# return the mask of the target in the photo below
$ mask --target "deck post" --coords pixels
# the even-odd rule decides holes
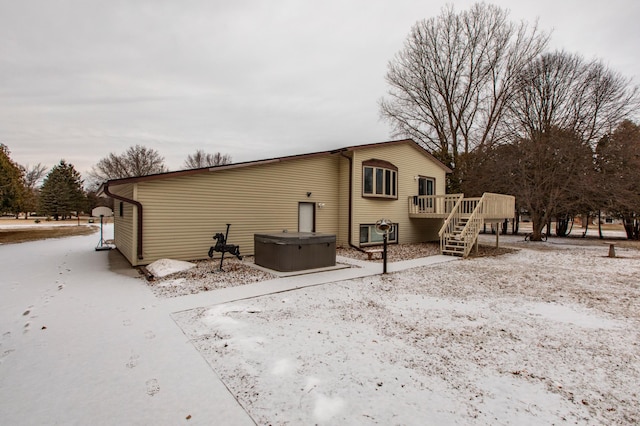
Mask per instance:
[[[499,242],[500,226],[500,222],[496,222],[496,248],[499,248]]]

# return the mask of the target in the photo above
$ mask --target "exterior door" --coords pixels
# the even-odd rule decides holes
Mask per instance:
[[[303,202],[299,202],[299,221],[298,232],[315,232],[315,203]]]
[[[418,182],[418,196],[429,196],[434,195],[434,179],[430,178],[423,177],[419,177]],[[420,199],[420,210],[423,211],[430,212],[434,210],[434,199]]]

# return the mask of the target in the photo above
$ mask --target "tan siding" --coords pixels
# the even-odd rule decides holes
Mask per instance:
[[[433,240],[437,239],[437,232],[442,222],[438,220],[408,219],[408,196],[418,195],[418,183],[414,177],[422,176],[435,178],[435,187],[436,195],[445,194],[445,171],[436,163],[417,149],[409,144],[384,146],[358,150],[354,151],[353,212],[352,240],[356,245],[359,241],[359,225],[374,223],[383,217],[399,224],[399,243],[408,243]],[[398,200],[367,198],[362,197],[362,162],[373,158],[388,161],[398,167]]]
[[[164,257],[188,260],[206,258],[209,247],[214,244],[212,237],[215,233],[225,231],[227,223],[231,223],[228,242],[240,245],[242,255],[253,254],[253,235],[257,233],[289,231],[296,232],[298,228],[298,202],[316,202],[316,232],[337,234],[339,199],[338,195],[339,157],[335,156],[315,157],[213,172],[206,174],[186,176],[138,183],[138,199],[144,207],[144,260],[143,265]],[[317,203],[324,203],[324,208],[318,208]]]
[[[114,200],[114,241],[118,250],[126,257],[132,265],[135,265],[136,255],[135,256],[136,247],[134,238],[135,234],[136,213],[132,204],[123,202],[123,216],[120,218],[120,200]],[[128,184],[115,187],[110,189],[116,194],[130,199],[134,196],[134,184]]]

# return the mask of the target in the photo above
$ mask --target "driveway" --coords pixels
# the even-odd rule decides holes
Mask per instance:
[[[117,253],[94,251],[95,235],[0,246],[0,368],[0,418],[3,424],[168,424],[215,424],[244,425],[253,423],[201,356],[171,319],[168,312],[139,279],[109,270],[109,257]]]

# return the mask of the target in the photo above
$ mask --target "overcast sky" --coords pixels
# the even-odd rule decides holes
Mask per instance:
[[[8,145],[13,159],[22,165],[42,163],[50,168],[64,158],[83,174],[110,152],[120,153],[138,143],[158,150],[171,170],[181,169],[186,156],[199,149],[230,154],[235,162],[331,149],[339,147],[390,140],[390,126],[379,120],[378,101],[388,90],[384,79],[387,63],[401,47],[415,21],[438,15],[446,2],[426,0],[301,1],[217,0],[188,1],[0,0],[0,142]],[[501,0],[492,2],[510,10],[512,20],[534,22],[537,17],[541,30],[552,31],[551,47],[579,53],[588,59],[598,58],[639,84],[640,1],[634,0],[559,0],[515,1]],[[474,1],[452,1],[458,11],[469,7]]]

